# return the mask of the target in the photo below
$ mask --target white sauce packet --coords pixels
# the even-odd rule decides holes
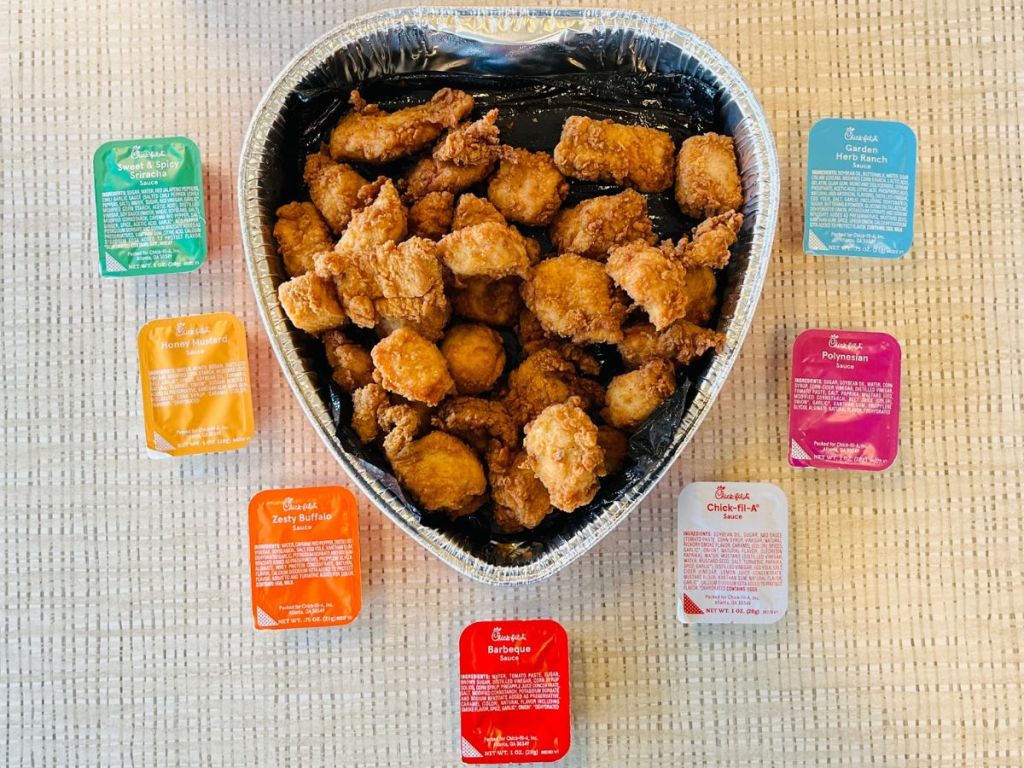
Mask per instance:
[[[789,538],[788,503],[784,493],[775,485],[764,483],[695,482],[687,486],[678,497],[676,614],[683,624],[718,623],[771,624],[782,618],[788,607]]]

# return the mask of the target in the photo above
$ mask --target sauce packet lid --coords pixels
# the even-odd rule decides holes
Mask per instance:
[[[563,627],[553,620],[517,620],[513,621],[483,621],[470,624],[460,637],[460,662],[461,753],[463,762],[475,764],[552,762],[565,756],[570,748],[571,726],[569,687],[569,652],[567,635]]]
[[[237,449],[246,445],[254,434],[254,421],[245,331],[239,320],[229,312],[154,320],[143,326],[138,335],[138,349],[147,447],[154,451],[175,456]]]
[[[878,471],[888,468],[896,458],[898,447],[901,365],[901,347],[894,337],[884,333],[825,330],[807,330],[794,342],[790,397],[790,464],[795,467],[835,468]]]
[[[719,623],[771,624],[780,620],[788,608],[789,538],[788,503],[784,493],[776,486],[768,483],[696,482],[685,487],[678,500],[677,581],[677,618],[684,624]]]
[[[207,232],[204,207],[201,162],[198,148],[191,140],[181,137],[112,141],[101,145],[94,155],[94,174],[100,271],[106,278],[191,271],[198,268],[207,256]]]
[[[254,627],[259,630],[297,629],[343,625],[353,622],[361,610],[360,556],[357,505],[353,494],[344,487],[314,487],[306,488],[265,490],[255,495],[249,504],[250,568]]]
[[[815,122],[809,135],[805,204],[804,250],[811,254],[896,258],[907,252],[912,245],[916,170],[917,143],[913,130],[901,122],[830,118]]]

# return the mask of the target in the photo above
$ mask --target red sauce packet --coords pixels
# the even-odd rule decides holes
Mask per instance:
[[[524,620],[520,621],[485,621],[473,623],[464,630],[460,639],[460,693],[462,762],[476,764],[552,762],[565,756],[570,748],[571,726],[569,691],[569,652],[566,631],[553,620]]]

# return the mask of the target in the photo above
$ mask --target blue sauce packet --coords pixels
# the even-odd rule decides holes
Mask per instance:
[[[804,250],[810,254],[896,258],[907,252],[912,245],[917,145],[915,133],[901,122],[829,118],[815,122],[810,132],[805,197]]]

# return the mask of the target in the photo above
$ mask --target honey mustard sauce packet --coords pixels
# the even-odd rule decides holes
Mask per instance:
[[[182,137],[114,141],[103,144],[94,154],[94,174],[100,271],[106,278],[191,271],[200,267],[207,254],[207,233],[204,209],[201,163],[198,147],[190,140]]]
[[[247,444],[254,434],[254,420],[245,331],[240,321],[230,313],[211,314],[154,320],[143,326],[138,335],[138,346],[146,440],[147,445],[152,451],[177,456],[237,449]]]
[[[342,486],[267,490],[254,495],[249,506],[250,558],[254,627],[259,630],[297,629],[343,625],[352,622],[361,611],[360,555],[357,506],[354,495]]]

